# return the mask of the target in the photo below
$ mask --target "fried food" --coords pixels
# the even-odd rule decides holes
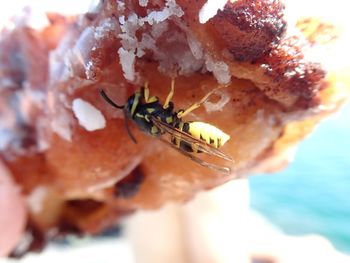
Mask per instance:
[[[17,23],[13,29],[2,29],[0,42],[1,88],[1,157],[29,200],[30,226],[45,238],[68,232],[96,234],[117,223],[120,218],[138,209],[155,209],[169,202],[186,202],[199,191],[212,188],[227,181],[259,172],[276,170],[287,164],[288,154],[293,147],[308,134],[321,119],[338,109],[348,96],[348,67],[331,68],[329,63],[332,51],[339,47],[341,37],[336,27],[317,19],[307,18],[299,19],[297,24],[291,23],[285,15],[284,4],[278,0],[244,0],[230,1],[213,11],[208,9],[207,1],[166,0],[162,1],[120,1],[104,0],[84,15],[76,17],[66,17],[55,14],[48,14],[48,23],[40,29],[29,28],[25,23]],[[147,82],[151,92],[164,103],[169,92],[172,79],[175,79],[175,92],[172,100],[177,109],[186,109],[214,89],[220,87],[203,105],[186,116],[186,120],[206,122],[226,132],[231,138],[221,149],[235,161],[231,165],[232,174],[224,175],[199,165],[160,141],[139,131],[137,125],[129,125],[137,140],[137,145],[130,139],[125,128],[123,111],[112,107],[99,95],[102,88],[118,105],[123,105],[131,95]]]

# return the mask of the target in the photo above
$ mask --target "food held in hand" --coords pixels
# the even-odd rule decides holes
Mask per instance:
[[[2,28],[0,41],[1,143],[1,158],[6,164],[28,200],[30,213],[29,230],[45,240],[67,232],[96,234],[118,223],[119,219],[139,209],[156,209],[168,202],[184,202],[192,198],[197,192],[215,187],[228,181],[258,172],[279,170],[290,158],[291,149],[310,132],[320,120],[337,110],[349,95],[348,80],[348,63],[335,61],[334,50],[343,48],[341,32],[332,24],[313,17],[298,18],[297,23],[287,15],[284,4],[279,0],[196,1],[178,0],[120,1],[104,0],[82,15],[71,17],[50,13],[41,27],[33,28],[29,23],[31,15],[27,13],[13,21],[13,26]]]

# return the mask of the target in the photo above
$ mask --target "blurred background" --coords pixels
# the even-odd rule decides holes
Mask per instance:
[[[234,225],[231,237],[219,237],[219,242],[239,245],[235,247],[244,254],[252,255],[249,262],[260,263],[285,262],[350,262],[350,216],[350,105],[346,105],[341,112],[331,117],[319,125],[312,135],[299,145],[294,161],[284,171],[271,175],[257,175],[242,181],[230,183],[224,186],[224,190],[216,189],[214,193],[200,194],[201,203],[210,202],[214,199],[220,201],[222,193],[235,191],[236,196],[231,196],[231,201],[237,197],[235,202],[218,205],[220,209],[214,208],[218,213],[218,223],[212,225],[221,233],[231,233],[220,216],[232,219],[230,226]],[[86,262],[135,262],[135,242],[129,229],[137,229],[133,222],[123,224],[122,230],[94,239],[89,238],[79,239],[69,237],[66,242],[53,244],[44,253],[25,257],[21,262],[55,262],[79,260]],[[18,0],[8,3],[0,9],[0,26],[23,6],[29,3],[41,9],[50,10],[71,14],[80,13],[87,9],[92,1],[88,0],[74,1],[63,0],[57,1],[33,1]],[[174,227],[170,222],[164,229],[164,236],[158,239],[156,235],[143,234],[143,239],[155,243],[174,238],[174,233],[165,229]],[[170,215],[186,214],[185,219],[196,209],[196,204],[189,204],[184,208],[170,207],[163,209]],[[324,250],[330,251],[329,257],[322,258],[301,256],[307,249],[314,256]],[[136,220],[147,226],[147,220],[154,220],[154,215],[159,219],[161,211],[149,216],[153,219],[142,217]],[[329,2],[316,7],[326,13]],[[244,263],[248,261],[227,260],[221,262],[231,262]],[[157,262],[146,258],[142,262]],[[31,22],[40,24],[40,15],[37,21]],[[157,263],[162,262],[159,254]],[[167,262],[181,262],[174,259]],[[302,261],[297,256],[303,257],[306,261]],[[203,195],[209,197],[203,201]],[[201,248],[205,255],[205,246]],[[1,258],[0,262],[9,262]],[[299,12],[306,12],[304,8]],[[283,257],[282,253],[289,254]],[[212,223],[209,219],[206,223]],[[332,16],[331,12],[327,15]]]
[[[249,182],[251,198],[251,207],[263,215],[285,233],[293,235],[318,234],[328,238],[336,248],[345,253],[350,254],[350,105],[346,105],[341,112],[331,117],[320,125],[306,140],[299,145],[294,161],[283,171],[273,175],[254,176],[249,178]]]

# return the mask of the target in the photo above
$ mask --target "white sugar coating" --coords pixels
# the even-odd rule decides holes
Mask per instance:
[[[95,32],[94,32],[96,40],[101,39],[103,39],[106,35],[113,34],[117,34],[119,29],[119,28],[117,25],[118,22],[114,22],[116,21],[110,18],[106,18],[101,21],[99,25],[95,28]]]
[[[139,5],[143,7],[146,7],[148,3],[148,0],[139,0]]]
[[[136,57],[142,57],[145,53],[144,49],[152,50],[155,55],[158,53],[157,50],[156,43],[155,39],[151,38],[153,37],[146,33],[143,33],[142,36],[141,42],[138,43],[137,51],[136,55],[138,56]]]
[[[219,9],[222,11],[228,0],[207,0],[207,1],[202,7],[199,12],[199,19],[200,23],[204,24],[205,23],[210,19],[216,15]]]
[[[78,120],[79,124],[83,127],[88,131],[93,131],[105,128],[106,124],[106,121],[103,115],[100,110],[99,110],[94,106],[90,103],[79,98],[73,100],[72,107],[75,116]]]
[[[163,21],[162,23],[158,23],[153,25],[151,30],[151,34],[154,38],[158,38],[168,29],[168,25],[169,26],[167,21]]]
[[[196,59],[202,59],[203,57],[203,50],[200,42],[196,39],[190,34],[187,34],[187,41],[190,49],[193,55]]]
[[[135,66],[135,61],[136,57],[140,58],[145,54],[145,50],[151,50],[156,60],[160,61],[161,66],[162,65],[174,63],[171,61],[164,63],[164,60],[168,60],[168,50],[162,51],[156,47],[156,41],[168,28],[168,24],[166,20],[173,16],[177,17],[181,17],[184,13],[180,6],[176,2],[175,0],[167,0],[164,9],[157,11],[151,11],[146,17],[139,17],[134,13],[129,14],[127,18],[123,16],[119,17],[119,22],[122,33],[118,34],[118,36],[121,40],[122,47],[118,51],[119,56],[124,76],[128,81],[135,81],[136,77]],[[136,31],[144,26],[146,24],[152,25],[151,34],[143,34],[140,41],[136,35]],[[193,68],[190,62],[183,63],[186,69],[179,72],[189,72],[188,68]],[[179,62],[184,60],[184,57],[189,57],[187,53],[185,56],[178,56],[174,53],[172,57],[180,57]],[[149,1],[140,1],[141,4],[147,4]],[[118,6],[122,6],[120,2],[118,2]],[[194,68],[197,70],[198,66]],[[198,62],[194,64],[198,65]]]
[[[126,34],[120,34],[121,43],[124,50],[133,51],[133,53],[138,46],[138,41],[136,37],[130,36]]]
[[[183,16],[184,12],[175,0],[167,0],[165,6],[162,10],[151,11],[144,17],[140,17],[135,13],[131,13],[126,17],[120,15],[119,20],[121,31],[118,35],[121,41],[122,46],[118,51],[119,56],[124,76],[128,81],[135,81],[136,77],[135,66],[136,58],[142,58],[147,51],[152,51],[154,60],[159,62],[159,70],[163,72],[168,72],[176,67],[180,75],[189,75],[200,70],[212,72],[215,77],[220,84],[227,84],[231,78],[229,67],[223,61],[213,61],[210,57],[205,55],[201,44],[193,35],[189,30],[186,25],[176,20],[176,23],[180,30],[173,30],[169,25],[168,20]],[[143,33],[141,37],[136,35],[136,32],[147,24],[151,26],[151,33]],[[156,42],[166,31],[168,35],[166,41]],[[221,6],[215,5],[215,11],[225,5],[226,1],[221,3]],[[209,0],[207,8],[213,8],[213,2]]]
[[[213,60],[210,56],[206,56],[206,60],[205,64],[208,71],[212,72],[217,80],[220,84],[226,84],[230,82],[231,78],[231,74],[229,68],[227,64],[221,61],[215,62],[217,61],[213,61]]]
[[[171,14],[176,16],[179,17],[180,17],[184,15],[184,13],[182,9],[178,4],[177,6],[176,0],[167,0],[166,5],[166,6]]]
[[[131,13],[127,18],[127,20],[126,21],[124,16],[124,22],[125,23],[121,24],[121,28],[122,32],[127,34],[130,36],[134,36],[136,32],[137,29],[139,29],[139,20],[138,16],[134,13]]]
[[[174,56],[176,57],[176,64],[178,64],[180,69],[179,72],[179,74],[184,75],[189,75],[194,72],[198,71],[202,68],[203,64],[203,60],[199,60],[195,58],[190,50],[186,50],[183,52],[178,56]]]
[[[53,119],[52,120],[50,124],[51,125],[51,129],[62,138],[70,142],[71,142],[72,134],[72,132],[70,126],[70,117],[65,113],[60,113]]]
[[[230,101],[230,96],[225,92],[221,90],[219,91],[217,91],[213,94],[219,95],[220,97],[219,101],[215,102],[207,101],[204,103],[204,106],[206,110],[208,113],[218,111],[222,111],[224,106]]]
[[[157,23],[159,23],[166,20],[171,14],[168,9],[164,9],[161,11],[153,11],[148,14],[147,18],[147,22],[152,25],[152,24]]]
[[[141,19],[151,25],[162,22],[169,18],[169,17],[174,15],[175,16],[179,17],[183,16],[184,12],[179,5],[178,6],[175,0],[167,0],[166,5],[164,9],[160,11],[154,11],[150,12],[145,18]]]
[[[123,15],[119,17],[119,21],[120,25],[124,25],[125,23],[125,16]]]
[[[134,51],[128,51],[121,47],[122,48],[119,48],[118,52],[120,59],[121,64],[124,75],[125,78],[130,81],[134,81],[135,79],[135,70],[134,66],[135,62],[135,56]]]
[[[136,31],[140,28],[139,23],[139,18],[135,13],[131,13],[125,21],[125,16],[119,17],[120,26],[122,33],[118,34],[118,36],[121,40],[122,47],[119,48],[118,52],[123,72],[125,78],[130,81],[134,81],[136,77],[135,76],[135,69],[134,67],[136,54],[136,49],[138,44],[138,40],[136,36]]]
[[[156,41],[152,36],[147,33],[143,33],[142,35],[142,39],[140,43],[140,44],[139,48],[141,46],[142,48],[146,48],[154,51],[155,52],[157,50]]]
[[[119,12],[121,12],[121,13],[125,11],[125,3],[123,1],[119,1],[119,0],[117,2],[117,7]]]
[[[84,65],[89,61],[90,55],[91,50],[94,44],[94,40],[95,34],[94,29],[91,27],[86,27],[79,37],[74,46],[72,49],[72,53],[75,57],[76,59],[79,64]]]

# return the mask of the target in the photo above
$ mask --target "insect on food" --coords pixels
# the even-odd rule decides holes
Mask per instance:
[[[104,90],[100,90],[100,94],[109,104],[118,109],[123,109],[126,129],[132,141],[136,143],[136,140],[129,127],[128,120],[132,120],[138,127],[142,131],[161,140],[182,154],[201,165],[223,173],[230,173],[231,171],[229,167],[205,161],[199,157],[198,153],[204,153],[232,163],[233,161],[230,156],[217,149],[224,145],[230,138],[230,136],[211,124],[198,121],[182,121],[184,117],[194,110],[200,107],[209,97],[209,96],[222,87],[214,89],[203,97],[200,101],[193,104],[185,110],[174,111],[174,103],[171,101],[174,93],[175,80],[172,80],[170,91],[163,105],[157,96],[150,96],[150,92],[147,83],[136,92],[129,97],[125,105],[118,105],[108,97]],[[171,139],[165,139],[163,134],[169,134]]]

